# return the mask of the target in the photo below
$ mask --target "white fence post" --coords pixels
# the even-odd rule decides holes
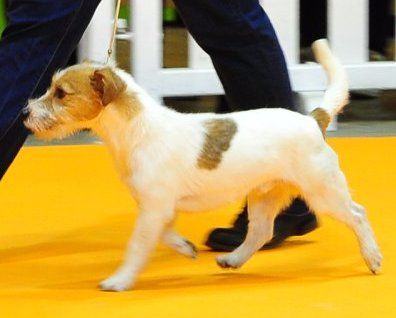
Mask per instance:
[[[81,62],[86,59],[98,62],[105,62],[112,32],[112,22],[114,18],[115,2],[114,0],[107,0],[105,1],[101,1],[94,15],[81,40],[78,49],[78,61]],[[114,52],[113,57],[116,56]]]
[[[162,9],[162,1],[156,0],[131,0],[131,13],[132,21],[131,26],[134,37],[134,41],[131,47],[131,63],[135,80],[147,90],[151,96],[159,100],[164,96],[160,89],[160,84],[159,73],[163,66],[163,48]]]
[[[368,62],[369,57],[369,17],[368,13],[369,7],[369,0],[328,0],[328,22],[329,38],[333,49],[342,62],[348,64]]]
[[[200,48],[200,47],[192,37],[189,33],[188,38],[188,66],[193,69],[209,69],[213,67],[211,60],[208,54]]]

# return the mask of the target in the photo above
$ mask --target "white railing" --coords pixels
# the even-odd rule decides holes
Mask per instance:
[[[163,55],[162,0],[131,0],[131,10],[132,24],[129,38],[133,41],[131,56],[131,63],[135,80],[158,99],[168,96],[207,95],[222,94],[223,90],[207,56],[190,37],[189,42],[189,68],[163,69]],[[352,89],[396,89],[396,62],[370,62],[368,48],[368,18],[369,0],[328,0],[328,37],[335,52],[345,64]],[[323,71],[315,64],[299,64],[299,0],[262,0],[262,4],[271,18],[276,29],[289,64],[289,68],[293,89],[300,92],[320,92],[325,89],[326,81]],[[90,58],[96,60],[104,60],[108,42],[106,38],[110,31],[113,12],[109,9],[114,7],[114,0],[103,0],[84,38],[80,51],[80,58]],[[97,56],[99,51],[102,56]]]

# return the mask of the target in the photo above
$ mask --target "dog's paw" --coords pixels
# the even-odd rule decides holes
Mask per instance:
[[[102,281],[99,285],[101,290],[106,291],[112,291],[116,292],[125,291],[131,288],[132,284],[132,279],[127,275],[121,273],[117,273]]]
[[[381,252],[377,248],[364,251],[363,253],[365,261],[368,267],[373,274],[379,274],[380,270],[381,270],[382,260],[383,258]]]
[[[221,255],[216,258],[216,261],[219,267],[226,269],[229,268],[236,269],[241,267],[242,265],[242,264],[235,255],[229,254],[225,254],[227,255]]]
[[[184,239],[183,244],[178,244],[175,248],[179,253],[187,257],[195,259],[197,258],[198,251],[195,245],[191,242],[187,240],[185,240]]]
[[[177,252],[187,257],[196,259],[197,255],[197,249],[194,244],[189,241],[175,232],[171,231],[165,235],[164,239],[164,243],[168,246],[173,249]]]

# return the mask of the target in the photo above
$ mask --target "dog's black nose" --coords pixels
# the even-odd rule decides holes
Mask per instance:
[[[23,107],[22,114],[23,116],[27,117],[28,116],[30,112],[29,108],[25,107],[24,109]]]

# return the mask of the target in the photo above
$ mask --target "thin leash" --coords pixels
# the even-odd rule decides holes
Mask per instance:
[[[108,64],[110,60],[112,54],[117,30],[117,25],[120,8],[121,2],[121,0],[117,0],[117,3],[115,11],[113,26],[112,34],[109,46],[107,53],[107,57],[105,65],[106,64]]]

